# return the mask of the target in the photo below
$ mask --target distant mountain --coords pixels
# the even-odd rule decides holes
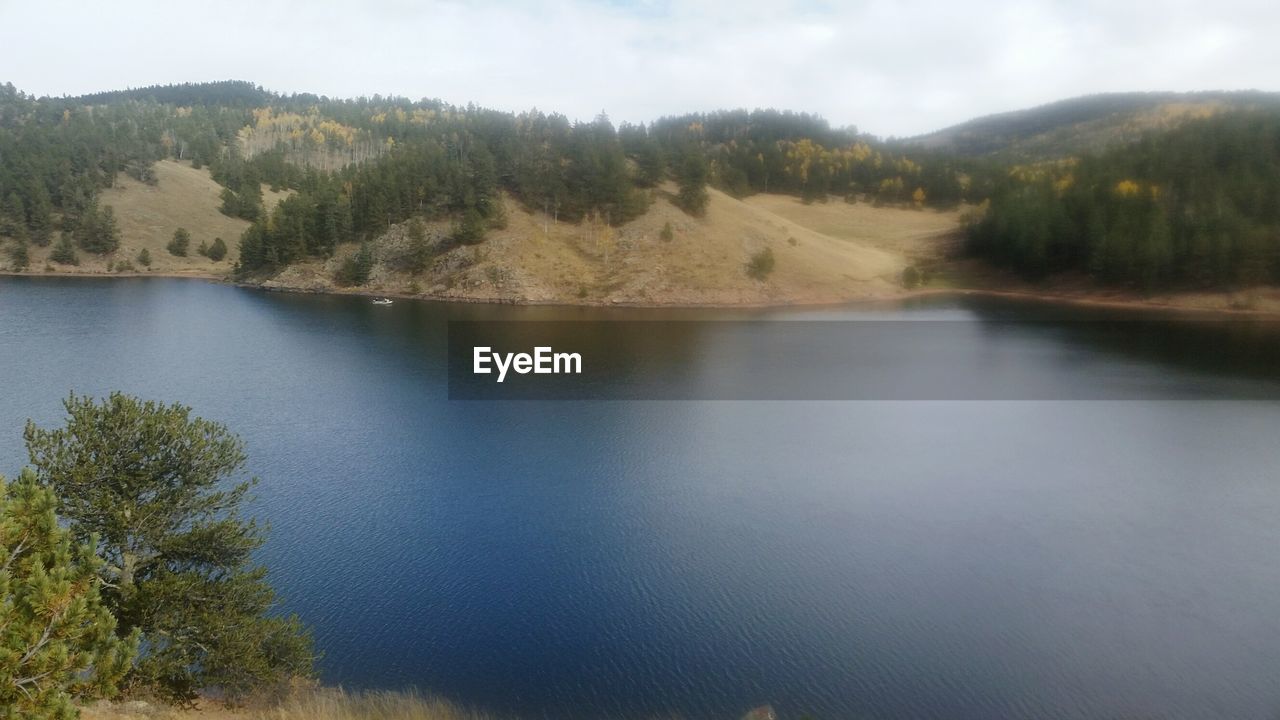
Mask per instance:
[[[1169,129],[1189,120],[1231,110],[1280,106],[1280,93],[1254,91],[1176,93],[1167,92],[1098,94],[1059,101],[1029,109],[985,116],[928,134],[901,140],[903,145],[948,152],[967,157],[991,157],[1009,161],[1038,161],[1104,150],[1109,146],[1136,141],[1149,131]]]

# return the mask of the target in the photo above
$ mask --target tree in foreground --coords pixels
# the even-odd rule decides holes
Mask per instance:
[[[73,543],[71,532],[60,526],[55,515],[57,499],[49,489],[39,485],[29,469],[14,483],[6,485],[0,476],[0,718],[7,720],[68,720],[77,716],[72,698],[111,695],[129,667],[139,641],[135,632],[124,639],[117,636],[117,622],[100,598],[99,561],[91,543]]]
[[[262,567],[253,566],[251,555],[265,541],[261,528],[238,514],[253,481],[239,481],[245,460],[241,441],[220,424],[193,417],[189,407],[141,401],[115,392],[103,401],[71,395],[64,403],[69,416],[65,426],[47,431],[29,422],[23,435],[39,481],[54,490],[78,540],[97,535],[106,586],[102,596],[119,621],[119,634],[141,630],[144,652],[127,680],[131,687],[148,689],[175,703],[191,702],[201,690],[214,689],[233,700],[296,676],[310,674],[314,658],[310,637],[297,618],[271,615],[276,600]]]

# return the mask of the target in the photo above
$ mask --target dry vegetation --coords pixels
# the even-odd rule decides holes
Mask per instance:
[[[349,693],[339,689],[316,689],[302,692],[287,700],[267,708],[226,709],[212,705],[197,709],[183,710],[143,702],[101,703],[82,709],[82,720],[489,720],[491,716],[468,710],[438,698],[413,692],[383,692]]]
[[[52,266],[54,272],[91,274],[108,273],[108,265],[127,263],[138,273],[165,274],[221,277],[228,273],[236,261],[240,236],[249,225],[247,221],[229,217],[219,212],[221,187],[213,180],[207,169],[195,170],[188,164],[164,159],[154,164],[157,183],[151,186],[134,180],[122,173],[118,176],[115,187],[101,191],[100,204],[113,207],[120,230],[120,248],[111,255],[99,256],[83,251],[78,252],[80,264],[76,266],[51,265],[47,259],[51,248],[30,247],[30,269],[37,272]],[[178,227],[184,227],[192,234],[191,248],[187,257],[174,257],[165,249]],[[211,243],[220,236],[228,246],[227,258],[215,263],[195,252],[201,242]],[[264,204],[270,209],[283,197],[284,193],[273,193],[264,187]],[[149,270],[138,262],[138,255],[145,247],[153,260]]]
[[[900,276],[912,253],[955,234],[959,214],[852,205],[837,201],[807,206],[792,198],[760,197],[744,202],[713,190],[705,217],[692,218],[669,202],[669,188],[658,192],[648,212],[620,229],[597,223],[557,223],[539,213],[529,213],[510,200],[506,204],[507,227],[491,231],[482,245],[455,248],[435,258],[427,270],[417,275],[395,272],[380,262],[364,292],[474,300],[499,300],[516,302],[659,305],[714,305],[820,303],[891,296],[901,292]],[[332,289],[332,273],[353,248],[344,248],[334,260],[299,264],[267,283],[271,286],[322,291]],[[750,277],[746,268],[752,257],[767,248],[776,256],[775,269],[761,281]],[[379,258],[391,257],[406,240],[406,228],[401,225],[374,242]],[[428,234],[440,236],[449,232],[446,224],[428,225]],[[671,240],[663,239],[663,228],[670,224]]]

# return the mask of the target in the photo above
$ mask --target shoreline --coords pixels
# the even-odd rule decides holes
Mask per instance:
[[[536,301],[507,297],[466,297],[417,294],[356,288],[352,289],[292,287],[233,281],[228,275],[194,272],[152,272],[30,271],[20,272],[0,270],[0,277],[65,278],[87,279],[152,278],[198,280],[269,292],[321,295],[391,298],[443,303],[505,305],[535,307],[720,310],[743,309],[814,309],[897,303],[920,298],[956,296],[987,297],[1091,308],[1261,318],[1280,317],[1280,308],[1250,308],[1206,307],[1188,303],[1110,297],[1085,293],[1068,293],[1024,289],[964,288],[921,288],[888,295],[854,297],[831,301],[707,303],[608,301]]]

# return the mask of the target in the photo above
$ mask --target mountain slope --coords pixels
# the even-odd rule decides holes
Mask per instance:
[[[1233,110],[1280,106],[1280,93],[1234,92],[1161,93],[1121,93],[1092,95],[1060,101],[1033,108],[981,117],[929,134],[903,140],[902,144],[974,157],[988,156],[1011,161],[1037,161],[1103,150],[1110,145],[1133,142],[1149,131],[1173,128],[1187,120]]]
[[[404,223],[372,242],[377,262],[369,283],[358,291],[455,299],[574,304],[707,305],[817,303],[892,296],[901,292],[901,272],[911,259],[898,247],[904,235],[920,243],[952,239],[958,227],[958,213],[846,204],[838,200],[806,206],[794,198],[760,195],[743,202],[713,189],[705,218],[691,218],[661,194],[641,217],[616,229],[602,225],[554,223],[539,213],[528,213],[512,200],[506,199],[507,228],[490,231],[482,245],[455,247],[435,257],[428,269],[418,275],[394,271],[392,259],[407,239]],[[336,270],[357,248],[347,244],[332,260],[299,262],[263,284],[270,287],[331,291]],[[773,253],[776,268],[762,281],[749,277],[746,270],[751,257],[767,249]],[[817,229],[833,223],[862,229],[855,233],[827,234]],[[427,235],[438,239],[448,232],[447,225],[427,223]],[[672,231],[670,240],[662,239],[668,223]]]

